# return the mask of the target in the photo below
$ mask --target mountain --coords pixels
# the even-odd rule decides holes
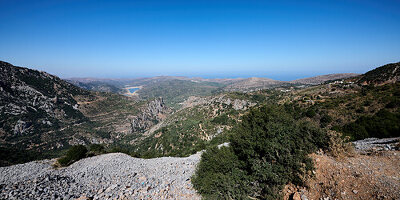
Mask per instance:
[[[89,98],[93,97],[90,92],[75,86],[57,77],[44,72],[21,67],[17,67],[5,62],[0,61],[0,111],[1,115],[0,120],[0,148],[2,153],[12,151],[14,156],[18,151],[24,154],[24,150],[41,148],[52,149],[63,144],[57,142],[49,144],[54,141],[59,141],[67,135],[62,134],[58,135],[58,130],[81,123],[89,121],[79,110],[79,105],[74,97],[81,95]],[[2,157],[1,161],[11,157],[6,153],[6,157]],[[24,158],[29,156],[20,156]]]
[[[72,124],[81,122],[86,120],[83,114],[79,111],[77,102],[73,97],[77,95],[90,95],[89,92],[73,85],[57,77],[44,72],[21,67],[15,67],[8,63],[0,61],[0,93],[1,125],[0,129],[2,141],[7,141],[17,137],[28,136],[34,134],[39,134],[44,130],[50,130],[61,127],[67,124]]]
[[[338,73],[336,74],[331,74],[318,76],[306,78],[293,80],[288,82],[295,84],[304,84],[315,85],[323,83],[327,81],[330,81],[338,79],[344,79],[357,76],[360,74],[350,73]]]
[[[8,159],[17,154],[21,153],[20,157],[24,159],[29,157],[30,153],[25,153],[25,150],[41,148],[52,149],[63,144],[56,142],[49,146],[50,141],[58,141],[67,135],[59,134],[58,136],[56,131],[66,127],[89,121],[79,110],[79,105],[74,96],[83,95],[91,98],[91,93],[48,73],[21,67],[16,67],[8,63],[0,61],[0,150],[1,155],[0,164],[3,165],[2,160]],[[6,152],[12,152],[11,154]]]

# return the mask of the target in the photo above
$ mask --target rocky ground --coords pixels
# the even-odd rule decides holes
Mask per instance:
[[[315,166],[314,177],[306,181],[306,187],[298,187],[291,185],[287,185],[284,190],[285,199],[304,200],[313,200],[358,199],[362,200],[367,199],[400,199],[400,163],[399,138],[382,139],[371,138],[354,142],[355,152],[353,156],[338,157],[334,157],[321,153],[311,155]]]
[[[195,199],[200,199],[191,185],[190,178],[194,173],[196,164],[200,161],[200,153],[184,158],[177,158],[167,157],[151,159],[144,159],[134,158],[122,153],[111,153],[84,159],[77,162],[66,168],[54,169],[53,164],[55,160],[49,160],[37,161],[6,167],[0,168],[0,199],[74,199],[78,198],[85,199]]]

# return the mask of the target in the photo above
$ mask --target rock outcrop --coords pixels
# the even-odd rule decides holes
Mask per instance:
[[[166,106],[163,100],[163,98],[159,97],[150,102],[143,108],[141,110],[140,114],[134,117],[133,118],[131,122],[131,127],[132,133],[139,132],[144,132],[159,122],[162,121],[171,110]]]
[[[206,105],[223,104],[227,106],[231,106],[235,110],[247,110],[247,109],[256,105],[257,104],[248,100],[240,99],[232,99],[228,97],[225,95],[218,95],[220,96],[202,97],[190,96],[187,100],[182,103],[182,108],[180,109],[183,109],[200,105]]]

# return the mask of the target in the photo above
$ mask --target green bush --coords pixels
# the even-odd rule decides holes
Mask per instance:
[[[306,116],[310,118],[313,118],[316,114],[315,110],[311,109],[308,109],[305,113]]]
[[[299,185],[303,185],[303,178],[307,172],[312,169],[312,164],[311,160],[307,155],[319,148],[326,148],[328,145],[328,137],[326,131],[308,122],[294,120],[292,115],[288,113],[284,109],[274,106],[265,106],[251,110],[248,114],[244,116],[241,123],[233,131],[232,137],[230,139],[230,147],[208,149],[203,155],[193,180],[194,188],[207,199],[245,199],[249,198],[266,199],[276,199],[280,197],[280,191],[284,185],[290,182]]]
[[[215,117],[211,122],[218,124],[227,125],[230,118],[225,114],[222,114],[222,115]]]
[[[75,146],[71,146],[68,150],[66,154],[66,155],[59,159],[58,158],[58,163],[62,166],[67,166],[83,158],[85,158],[88,151],[86,147],[82,145],[77,145]]]
[[[105,150],[104,146],[103,146],[100,144],[92,144],[89,146],[89,150],[92,152],[97,154],[101,154],[105,152]]]
[[[370,137],[384,138],[387,137],[400,137],[400,113],[392,113],[385,109],[379,110],[379,112],[372,116],[363,116],[358,119],[354,122],[345,125],[341,128],[337,128],[337,130],[343,132],[345,136],[349,136],[353,140],[358,140]]]
[[[322,116],[320,120],[320,123],[322,127],[326,127],[327,125],[333,121],[333,119],[330,115],[326,114]]]
[[[246,175],[243,170],[240,169],[240,162],[230,147],[223,147],[219,150],[216,146],[209,148],[203,153],[196,174],[192,177],[192,182],[199,193],[206,199],[242,199],[246,197],[246,191],[251,189],[247,187]]]

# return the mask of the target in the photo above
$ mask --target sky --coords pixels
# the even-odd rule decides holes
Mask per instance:
[[[362,73],[385,64],[400,61],[400,1],[379,0],[373,1],[366,0],[270,1],[252,1],[184,0],[180,1],[170,0],[155,1],[151,0],[114,1],[90,0],[0,0],[0,60],[16,65],[45,71],[63,78],[77,77],[127,78],[172,75],[211,78],[266,77],[281,80],[289,80],[323,74],[352,72]]]

